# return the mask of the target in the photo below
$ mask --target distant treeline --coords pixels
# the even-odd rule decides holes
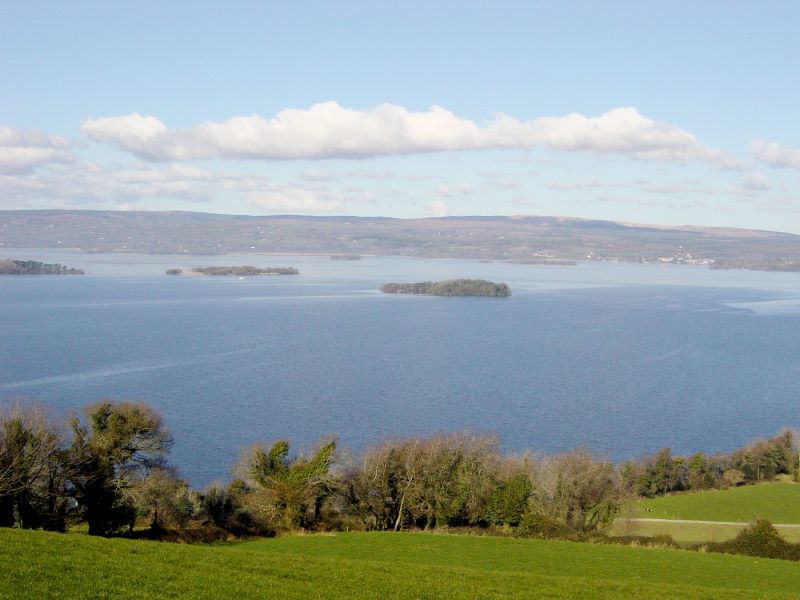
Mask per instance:
[[[473,296],[496,297],[507,297],[512,294],[506,283],[497,283],[480,279],[455,279],[435,282],[430,281],[415,283],[384,283],[379,290],[384,293],[432,295],[437,296]]]
[[[357,455],[340,452],[334,439],[321,440],[312,451],[292,454],[287,440],[245,448],[233,470],[233,481],[214,484],[202,491],[192,490],[166,461],[173,440],[158,414],[142,403],[102,401],[85,407],[82,417],[74,416],[65,423],[54,422],[40,409],[17,406],[0,415],[0,526],[64,530],[72,523],[87,523],[89,533],[103,535],[133,531],[134,525],[145,526],[152,532],[203,527],[218,535],[268,535],[291,530],[387,530],[467,527],[542,537],[575,537],[596,535],[610,525],[624,502],[639,495],[651,496],[677,490],[732,486],[771,480],[781,473],[797,477],[797,438],[790,432],[755,442],[730,454],[674,456],[668,450],[618,466],[583,449],[552,456],[502,454],[495,437],[470,433],[453,433],[384,441]]]
[[[774,258],[767,260],[760,258],[751,259],[745,258],[740,258],[736,260],[730,260],[720,259],[710,264],[709,267],[714,270],[720,270],[739,269],[769,271],[786,272],[800,272],[800,261],[790,259]]]
[[[245,276],[268,275],[294,275],[299,274],[298,269],[291,267],[259,267],[244,265],[246,266],[220,266],[198,267],[193,268],[192,271],[200,274],[214,276]]]
[[[673,455],[668,448],[635,461],[628,461],[619,468],[620,477],[626,489],[639,496],[652,497],[672,492],[721,488],[773,480],[778,474],[789,474],[796,478],[798,467],[797,437],[792,431],[786,430],[774,438],[755,441],[745,447],[726,454],[709,455],[699,452],[689,456]]]
[[[71,275],[84,274],[84,271],[80,269],[70,268],[60,264],[51,264],[39,262],[31,260],[14,260],[0,259],[0,275],[16,275],[33,274],[56,275]]]

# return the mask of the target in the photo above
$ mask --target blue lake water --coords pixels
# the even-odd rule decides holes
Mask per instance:
[[[2,250],[1,256],[58,262],[88,270],[86,277],[0,277],[0,402],[41,402],[60,415],[102,398],[143,400],[159,410],[176,437],[171,459],[197,487],[227,477],[240,449],[251,442],[288,438],[300,447],[331,433],[353,451],[386,437],[468,429],[497,433],[507,451],[557,452],[584,445],[618,461],[669,446],[678,452],[731,450],[754,437],[772,435],[782,426],[800,426],[800,274],[708,270],[702,267],[591,263],[573,267],[545,267],[452,260],[371,258],[350,262],[318,257],[219,256],[207,257],[84,254],[66,251]],[[509,283],[512,298],[446,298],[381,295],[376,289],[385,281],[413,281],[475,276]],[[300,276],[246,278],[164,276],[164,269],[213,264],[248,264],[298,267]]]

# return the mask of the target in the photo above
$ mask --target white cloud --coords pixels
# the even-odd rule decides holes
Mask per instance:
[[[471,183],[465,182],[454,186],[444,184],[441,184],[436,187],[436,194],[440,197],[444,198],[453,196],[458,194],[461,195],[470,194],[475,191]]]
[[[479,149],[521,149],[541,146],[564,152],[591,152],[603,155],[620,155],[640,160],[677,161],[706,161],[723,168],[743,168],[740,161],[699,141],[695,136],[674,125],[649,119],[632,107],[616,108],[594,118],[575,113],[560,117],[543,117],[525,122],[500,113],[483,124],[459,117],[437,105],[423,112],[412,112],[401,106],[386,103],[367,110],[348,109],[335,102],[325,102],[303,109],[285,109],[268,119],[258,115],[238,116],[222,122],[207,122],[183,131],[170,129],[156,117],[136,114],[85,120],[80,129],[94,141],[110,144],[150,160],[182,160],[223,158],[283,160],[303,159],[355,158]]]
[[[243,202],[249,206],[259,209],[289,213],[303,213],[336,212],[343,207],[342,201],[334,195],[328,193],[301,189],[287,189],[262,192],[248,195]]]
[[[0,124],[0,173],[20,173],[27,172],[41,165],[49,163],[68,163],[74,160],[68,140],[59,136],[45,134],[36,130],[23,130]]]
[[[339,176],[333,173],[323,171],[309,170],[305,170],[298,175],[298,178],[304,181],[313,182],[328,182],[338,180]]]
[[[758,160],[767,164],[772,167],[781,168],[795,168],[800,169],[800,149],[786,145],[762,140],[758,140],[751,143],[751,150],[753,154]]]
[[[751,171],[752,172],[745,172],[742,177],[742,187],[748,191],[765,191],[771,189],[772,186],[766,177],[760,173]]]
[[[429,215],[435,217],[443,217],[449,215],[449,207],[444,201],[440,200],[435,200],[426,205],[426,210]]]
[[[189,165],[174,163],[156,168],[148,165],[136,164],[124,167],[103,166],[92,163],[78,163],[68,167],[53,165],[48,169],[26,174],[0,175],[0,199],[17,205],[102,206],[118,207],[125,204],[129,205],[145,199],[169,199],[190,202],[207,202],[226,192],[250,193],[267,189],[269,184],[266,178],[236,173],[205,171]]]
[[[562,182],[564,181],[549,182],[545,184],[547,188],[558,191],[572,191],[588,189],[594,189],[602,187],[612,187],[612,186],[602,184],[595,179],[584,179],[584,180],[572,182]],[[613,187],[619,187],[618,185],[614,185]]]

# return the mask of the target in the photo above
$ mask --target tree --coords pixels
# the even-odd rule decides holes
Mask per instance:
[[[166,455],[171,447],[172,439],[161,418],[154,410],[141,403],[100,401],[87,407],[84,411],[88,425],[84,426],[76,418],[71,422],[74,434],[71,451],[75,472],[72,479],[76,489],[76,497],[88,522],[90,535],[107,535],[127,525],[131,530],[136,517],[135,509],[126,493],[130,487],[145,479],[152,470],[164,467]]]
[[[691,490],[706,489],[713,487],[716,479],[713,465],[702,452],[697,452],[688,460],[688,485]]]
[[[619,509],[621,498],[621,488],[613,464],[608,461],[596,459],[586,449],[579,449],[574,451],[545,459],[537,469],[533,495],[536,510],[578,532],[590,532],[611,524]]]
[[[65,474],[65,456],[60,433],[41,408],[16,405],[0,414],[0,526],[11,526],[16,524],[24,528],[41,528],[64,531],[68,503]]]
[[[664,448],[654,455],[645,458],[642,465],[640,474],[636,483],[638,493],[643,496],[650,497],[674,491],[682,491],[688,489],[690,484],[690,469],[686,459],[681,456],[673,457],[670,448]]]
[[[329,471],[335,460],[336,441],[324,442],[308,456],[289,457],[289,442],[285,440],[276,441],[269,449],[259,445],[252,446],[243,461],[243,470],[246,476],[265,496],[267,500],[276,510],[285,527],[310,527],[318,522],[323,504],[334,492],[339,485],[336,479]]]
[[[136,511],[137,516],[148,519],[151,532],[163,531],[168,527],[180,528],[184,526],[188,520],[197,515],[201,508],[201,500],[199,495],[188,487],[187,483],[179,479],[171,469],[156,468],[151,470],[142,478],[131,484],[125,491],[125,497],[132,505]]]
[[[474,525],[484,522],[487,517],[486,505],[496,491],[500,458],[495,437],[464,434],[442,434],[430,437],[395,441],[368,450],[360,469],[349,474],[346,492],[351,503],[365,518],[367,526],[379,529],[400,529],[405,526],[429,528],[446,525]]]

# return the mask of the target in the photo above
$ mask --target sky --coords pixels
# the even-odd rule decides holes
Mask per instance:
[[[666,225],[693,224],[800,232],[800,2],[784,1],[488,2],[304,2],[234,1],[40,2],[0,2],[0,209],[48,209],[181,210],[241,214],[294,214],[411,217],[458,215],[555,215]]]

